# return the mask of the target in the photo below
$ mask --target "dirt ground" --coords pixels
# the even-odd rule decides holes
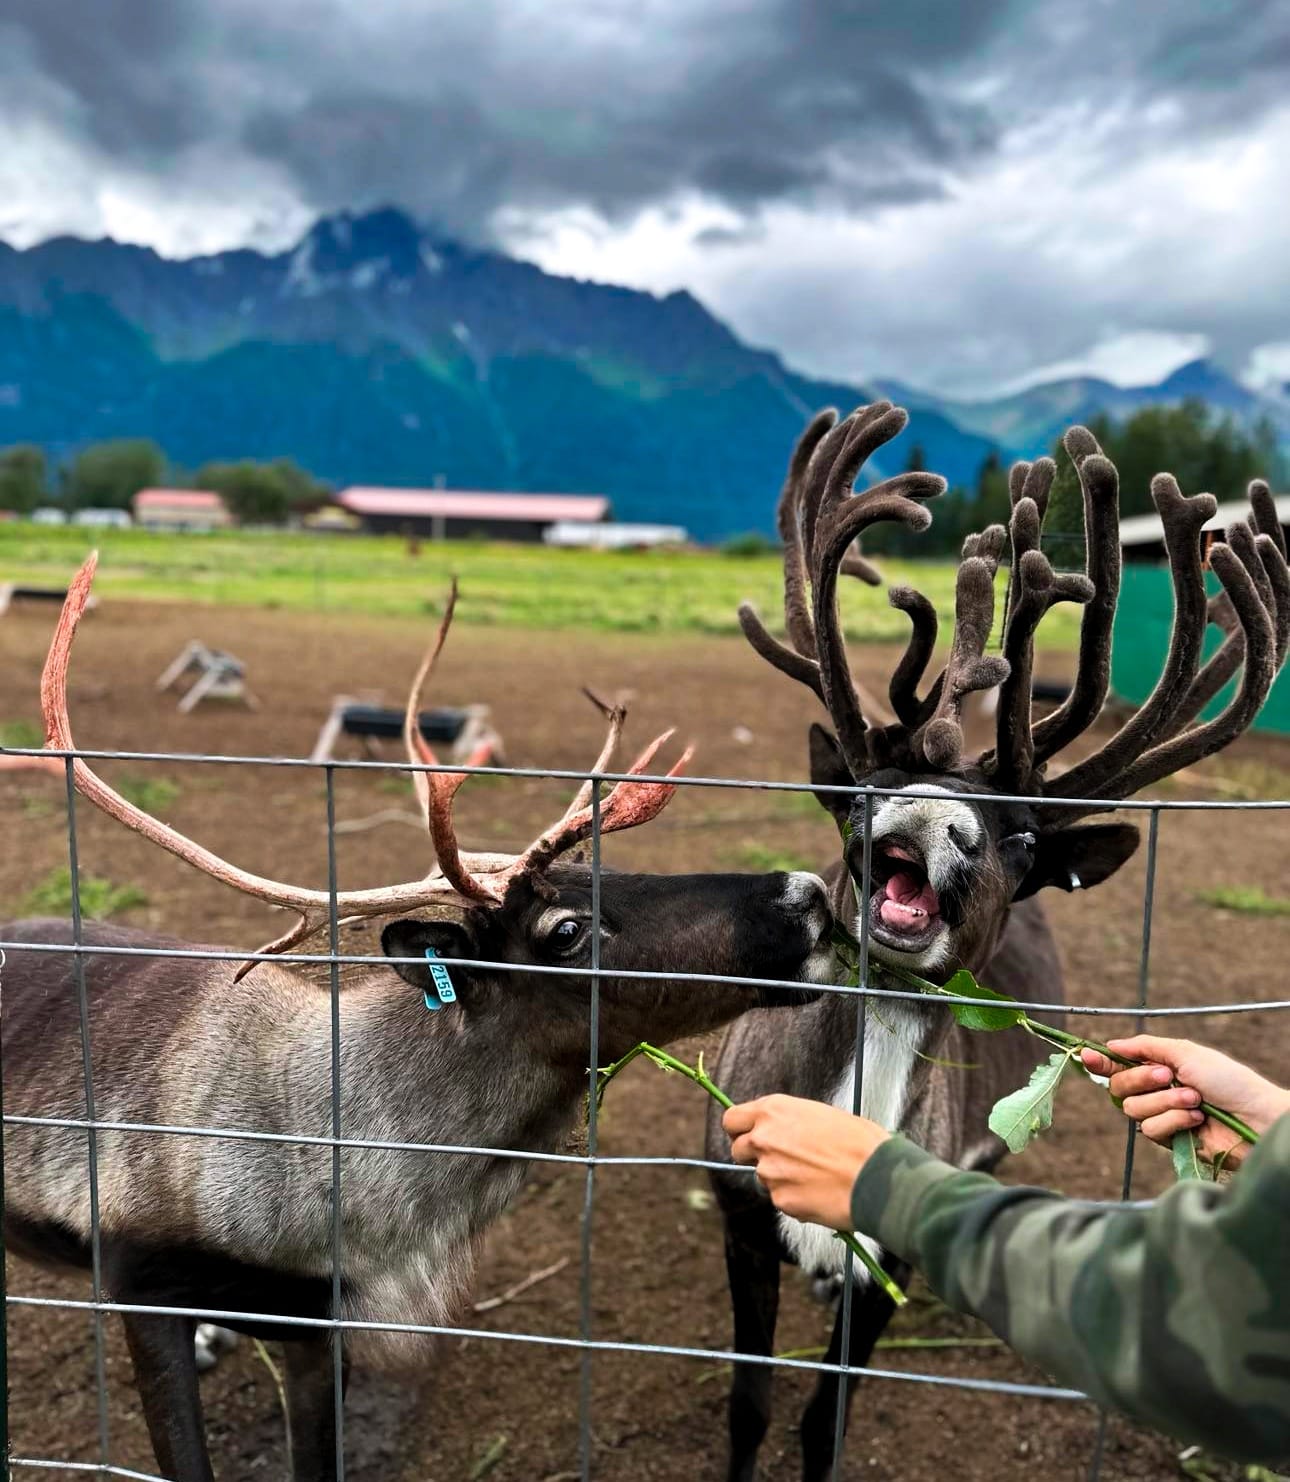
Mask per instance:
[[[410,623],[108,602],[85,622],[70,685],[77,739],[84,746],[296,756],[308,754],[333,694],[376,691],[395,703],[428,634]],[[525,635],[462,627],[449,642],[434,700],[490,702],[513,764],[582,767],[596,755],[601,731],[578,686],[638,693],[628,739],[641,741],[671,722],[700,746],[694,770],[727,777],[801,778],[810,705],[800,688],[768,671],[736,640]],[[576,1477],[579,1356],[573,1351],[466,1339],[444,1342],[433,1370],[403,1384],[356,1374],[347,1411],[347,1475],[356,1482],[441,1478],[528,1482]],[[1155,1001],[1182,1004],[1284,997],[1290,920],[1233,914],[1198,903],[1196,891],[1222,884],[1286,890],[1284,813],[1163,815],[1149,986]],[[594,1234],[594,1335],[723,1349],[730,1337],[719,1224],[700,1170],[642,1168],[600,1171]],[[909,1482],[1086,1476],[1097,1420],[1092,1408],[909,1384],[871,1380],[858,1394],[843,1476]],[[607,1482],[720,1477],[723,1468],[725,1375],[705,1362],[647,1355],[596,1355],[593,1366],[594,1476]],[[103,766],[109,776],[164,777],[179,789],[163,809],[167,821],[245,866],[307,884],[326,878],[323,782],[311,771],[168,764]],[[684,790],[657,824],[607,847],[611,863],[657,869],[776,868],[766,853],[823,866],[835,845],[825,816],[761,792]],[[577,1335],[582,1169],[544,1165],[490,1237],[476,1295],[487,1298],[566,1257],[562,1271],[473,1322],[491,1331]],[[87,1461],[98,1455],[90,1325],[84,1313],[10,1308],[10,1415],[14,1455]],[[78,810],[82,871],[144,888],[149,900],[120,919],[249,947],[281,928],[275,920],[84,808]],[[1141,853],[1109,886],[1051,902],[1073,1001],[1128,1005],[1137,993],[1145,871]],[[202,1381],[217,1471],[226,1480],[284,1475],[283,1426],[271,1371],[246,1341]],[[1079,1196],[1119,1196],[1125,1125],[1088,1087],[1070,1090],[1051,1134],[1006,1167],[1006,1179],[1043,1183]],[[704,1098],[680,1079],[633,1067],[607,1101],[605,1153],[699,1154]],[[14,913],[34,884],[67,861],[61,792],[51,779],[9,777],[0,788],[0,916]],[[211,704],[186,717],[154,689],[155,678],[190,636],[230,649],[247,661],[260,711]],[[553,816],[561,794],[549,784],[511,780],[467,784],[458,804],[462,838],[485,848],[520,845]],[[15,609],[0,622],[0,722],[37,719],[37,680],[53,614]],[[341,886],[371,885],[422,868],[427,849],[413,828],[395,822],[338,836]],[[1038,1382],[1042,1378],[999,1347],[884,1350],[876,1359],[888,1371]],[[111,1461],[147,1472],[154,1467],[116,1323],[108,1323]],[[1270,1013],[1187,1020],[1187,1028],[1284,1076],[1290,1019]],[[1113,1481],[1178,1476],[1177,1444],[1113,1423],[1102,1476]],[[810,1376],[783,1373],[763,1464],[767,1482],[797,1477],[796,1427]],[[1253,737],[1173,796],[1212,796],[1234,764],[1286,781],[1290,746]],[[782,1351],[823,1344],[829,1319],[800,1279],[787,1279],[779,1335]],[[407,807],[406,786],[375,775],[337,774],[340,821]],[[980,1336],[984,1330],[941,1309],[923,1292],[892,1329],[905,1336]],[[10,1260],[10,1293],[85,1297],[89,1285]],[[1167,1159],[1142,1151],[1133,1192],[1148,1195],[1168,1182]],[[856,655],[861,678],[881,687],[893,655],[875,648]]]

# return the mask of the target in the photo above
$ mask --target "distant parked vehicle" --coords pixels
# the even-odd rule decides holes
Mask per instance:
[[[67,524],[67,513],[59,507],[38,507],[31,512],[30,519],[33,524],[49,526]]]
[[[638,550],[657,547],[682,546],[688,542],[688,532],[682,527],[669,525],[630,523],[603,523],[556,521],[544,529],[542,537],[545,544],[556,547],[624,550]]]
[[[113,508],[91,508],[77,510],[72,517],[72,523],[79,526],[127,528],[133,524],[129,511]]]

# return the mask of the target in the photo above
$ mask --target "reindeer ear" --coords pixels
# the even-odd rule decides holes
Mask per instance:
[[[414,962],[393,962],[389,965],[406,981],[422,991],[429,986],[430,976],[425,957],[427,948],[433,948],[442,959],[479,957],[477,938],[469,920],[407,918],[389,923],[382,932],[381,941],[382,952],[388,957],[418,959]]]
[[[833,734],[817,723],[812,723],[809,734],[810,781],[815,785],[847,787],[854,786],[854,780],[837,741]],[[850,816],[854,800],[853,796],[841,793],[815,792],[816,799],[834,818],[840,827]]]
[[[1134,853],[1140,841],[1140,830],[1133,824],[1115,823],[1063,829],[1039,834],[1035,862],[1013,898],[1020,901],[1049,885],[1069,891],[1098,885],[1115,873]]]

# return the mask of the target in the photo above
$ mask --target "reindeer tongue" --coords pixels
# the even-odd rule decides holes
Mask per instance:
[[[929,882],[921,883],[911,874],[902,872],[894,875],[887,881],[879,913],[884,923],[895,928],[911,929],[923,926],[928,918],[939,913],[939,900],[936,892]]]

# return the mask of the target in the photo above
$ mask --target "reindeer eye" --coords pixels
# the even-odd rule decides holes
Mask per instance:
[[[585,933],[585,925],[576,918],[566,917],[555,924],[547,936],[547,944],[558,951],[567,952],[575,948],[581,941]]]

